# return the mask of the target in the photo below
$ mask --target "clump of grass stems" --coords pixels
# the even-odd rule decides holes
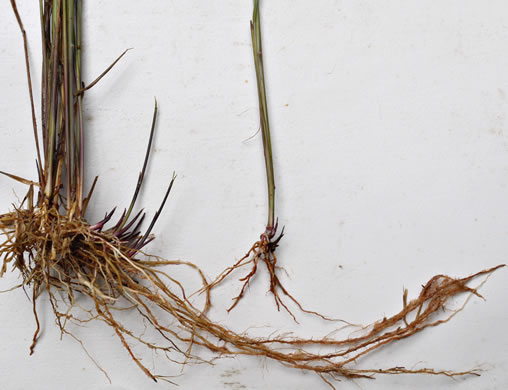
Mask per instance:
[[[90,224],[85,217],[97,179],[84,197],[84,142],[83,99],[85,92],[104,76],[114,63],[97,80],[85,87],[81,79],[81,31],[82,27],[81,0],[44,0],[40,2],[41,14],[43,57],[41,112],[42,124],[42,150],[39,141],[30,74],[26,35],[14,1],[10,0],[23,35],[37,156],[38,181],[31,181],[12,174],[8,176],[29,186],[25,198],[10,212],[0,215],[0,229],[4,238],[0,245],[0,255],[3,261],[0,277],[11,267],[20,273],[22,281],[18,287],[31,288],[36,329],[29,353],[34,352],[40,329],[36,303],[41,294],[47,294],[62,335],[66,334],[81,342],[69,329],[69,323],[80,325],[93,321],[102,321],[112,329],[136,365],[152,380],[170,380],[153,372],[144,364],[134,350],[133,345],[164,353],[169,360],[184,363],[203,360],[193,352],[193,346],[200,346],[219,356],[245,355],[269,358],[290,367],[315,373],[333,388],[332,381],[342,378],[371,378],[376,374],[425,374],[453,376],[478,375],[475,370],[456,372],[428,369],[408,369],[401,367],[359,369],[355,363],[362,357],[390,343],[407,338],[423,330],[449,321],[462,308],[442,314],[449,300],[463,293],[480,296],[476,288],[469,285],[476,279],[488,276],[502,265],[485,270],[464,278],[453,278],[443,275],[434,276],[425,284],[417,297],[409,302],[405,291],[402,309],[396,314],[376,322],[360,331],[358,336],[342,339],[326,337],[316,339],[282,336],[256,338],[231,330],[209,318],[210,290],[225,279],[208,284],[202,271],[193,263],[182,261],[171,261],[145,253],[143,249],[153,238],[151,232],[165,204],[174,182],[173,175],[159,209],[143,234],[140,228],[145,216],[142,211],[132,215],[143,182],[152,143],[157,112],[155,107],[145,160],[130,204],[113,226],[109,226],[115,210],[109,211],[101,221]],[[183,285],[161,266],[190,266],[201,278],[206,299],[200,307],[189,300]],[[264,237],[251,251],[254,267],[260,259],[275,270],[270,258],[278,242],[272,212]],[[146,325],[161,336],[159,342],[150,341],[144,332],[137,332],[119,320],[117,310],[124,310],[126,302]],[[259,1],[255,0],[252,26],[254,47],[260,59]],[[266,99],[260,99],[262,118],[267,124]],[[288,294],[275,278],[275,287]],[[265,93],[258,76],[258,87]]]

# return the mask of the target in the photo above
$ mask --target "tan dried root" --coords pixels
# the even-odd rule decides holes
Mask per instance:
[[[258,271],[258,266],[260,262],[265,265],[270,278],[269,291],[272,295],[278,311],[282,308],[298,323],[296,317],[280,296],[279,291],[288,298],[303,312],[321,317],[324,320],[333,320],[317,312],[305,309],[283,285],[280,280],[276,271],[282,268],[277,265],[277,259],[275,251],[284,234],[284,228],[276,239],[274,239],[277,226],[276,225],[272,232],[265,232],[260,236],[260,240],[256,242],[245,255],[233,265],[227,268],[218,275],[215,280],[201,291],[209,290],[220,284],[232,273],[236,270],[252,264],[250,272],[238,280],[243,282],[240,292],[236,297],[232,298],[233,302],[227,310],[229,312],[234,309],[243,297],[249,284]]]
[[[178,340],[178,335],[169,328],[163,335],[170,345],[160,347],[131,332],[115,319],[112,310],[118,309],[118,302],[124,299],[133,304],[132,308],[137,310],[157,329],[162,327],[154,316],[145,317],[143,310],[150,311],[141,300],[142,294],[149,295],[154,302],[163,299],[160,293],[167,293],[170,300],[173,294],[167,285],[172,284],[180,291],[182,303],[186,300],[184,289],[179,282],[156,268],[162,265],[183,265],[190,266],[198,272],[204,284],[206,279],[200,270],[192,264],[182,261],[169,261],[152,257],[147,260],[136,260],[131,254],[135,249],[127,247],[119,238],[110,231],[101,232],[88,225],[85,220],[60,214],[57,210],[44,208],[17,209],[13,212],[0,216],[0,228],[5,239],[0,247],[0,255],[3,259],[0,277],[6,272],[9,264],[21,273],[23,281],[20,287],[31,286],[33,290],[33,307],[37,326],[29,354],[33,353],[40,327],[36,309],[36,299],[46,290],[56,318],[56,322],[63,334],[70,334],[66,328],[68,321],[79,324],[95,320],[102,320],[113,328],[122,343],[138,366],[152,379],[156,379],[134,354],[127,339],[135,340],[152,349],[167,352],[176,350],[186,358],[191,357],[175,345],[173,339]],[[88,308],[78,303],[79,294],[91,298],[92,307]],[[141,285],[142,281],[149,281],[152,290],[149,294],[147,288]],[[76,307],[85,316],[78,317],[72,312]],[[208,295],[202,312],[210,307]]]
[[[451,376],[478,375],[475,370],[456,372],[428,369],[413,370],[402,367],[360,369],[353,367],[360,358],[385,345],[411,336],[426,328],[448,322],[458,311],[449,312],[443,317],[442,311],[451,299],[464,292],[479,296],[478,289],[468,286],[473,279],[489,275],[503,265],[479,272],[468,277],[456,279],[443,275],[434,276],[422,289],[418,297],[408,303],[406,297],[401,311],[366,328],[360,336],[343,339],[330,338],[310,339],[282,336],[263,338],[255,338],[232,331],[208,318],[207,311],[210,306],[209,288],[201,270],[191,263],[165,260],[151,256],[145,256],[138,250],[127,247],[110,231],[97,231],[84,220],[61,215],[55,208],[16,208],[12,213],[0,215],[0,226],[5,238],[0,248],[3,264],[0,275],[4,274],[10,264],[22,274],[24,288],[29,285],[33,288],[33,305],[37,327],[31,348],[32,353],[40,330],[35,301],[45,290],[48,294],[61,333],[73,336],[67,328],[69,323],[80,324],[95,320],[102,321],[111,327],[137,366],[153,380],[169,380],[150,371],[133,350],[133,344],[164,353],[170,360],[184,364],[190,361],[203,361],[191,351],[194,346],[200,346],[220,356],[249,355],[266,357],[290,367],[317,373],[326,383],[342,378],[371,378],[376,374],[426,374]],[[187,265],[199,273],[207,294],[203,308],[199,308],[187,299],[183,285],[169,274],[159,269],[162,265]],[[118,320],[115,311],[124,307],[126,302],[130,303],[130,310],[137,312],[142,320],[162,337],[163,342],[152,342],[129,328]],[[80,295],[88,296],[91,306],[81,304]],[[309,350],[317,346],[324,352],[314,353]],[[161,320],[160,311],[169,315]]]

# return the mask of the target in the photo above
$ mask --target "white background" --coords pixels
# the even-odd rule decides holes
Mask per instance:
[[[266,71],[275,158],[278,216],[287,231],[277,255],[287,271],[284,283],[306,307],[356,323],[369,323],[400,310],[404,286],[413,298],[428,279],[439,272],[461,277],[508,260],[508,6],[506,1],[446,0],[432,2],[420,0],[336,0],[298,1],[263,1],[262,9]],[[180,176],[156,230],[157,238],[150,251],[168,258],[192,260],[211,277],[243,255],[263,230],[266,216],[266,189],[248,23],[252,4],[250,0],[95,1],[85,3],[85,81],[91,81],[127,47],[134,48],[103,81],[86,95],[88,183],[97,173],[100,177],[89,219],[95,221],[114,206],[127,206],[142,162],[155,95],[160,103],[159,126],[148,178],[140,201],[151,213],[156,209],[174,169]],[[32,358],[28,354],[34,327],[30,303],[21,290],[0,295],[0,373],[2,389],[58,389],[117,390],[173,388],[166,384],[154,384],[135,366],[110,329],[98,323],[74,330],[113,379],[111,386],[73,339],[60,337],[45,297],[38,304],[44,332]],[[337,384],[339,389],[506,389],[508,385],[508,272],[500,269],[481,290],[487,301],[476,298],[452,322],[391,346],[358,363],[363,367],[428,367],[459,370],[483,367],[482,377],[454,380],[439,377],[393,376]],[[7,0],[0,5],[0,169],[35,180],[34,152],[21,38]],[[321,379],[254,357],[217,360],[215,366],[189,366],[176,381],[184,389],[327,389]],[[277,313],[268,290],[266,273],[257,275],[244,301],[228,316],[223,309],[238,291],[240,273],[214,294],[216,307],[211,316],[230,328],[260,335],[290,331],[300,335],[326,335],[334,326],[301,314],[298,326],[284,313]],[[40,90],[40,39],[37,2],[20,0],[18,5],[29,35],[36,96]],[[1,176],[0,204],[5,212],[27,189]],[[146,353],[142,361],[172,375],[180,374],[180,367]],[[19,281],[10,273],[0,284],[3,290]],[[192,288],[195,279],[184,273],[183,280]]]

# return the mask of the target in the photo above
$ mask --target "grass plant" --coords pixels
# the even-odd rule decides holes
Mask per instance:
[[[425,374],[453,376],[478,375],[476,369],[456,372],[426,368],[409,370],[402,366],[379,368],[359,368],[356,363],[364,356],[387,345],[448,321],[460,310],[443,312],[449,301],[461,294],[481,296],[471,282],[487,277],[502,265],[460,279],[438,274],[429,280],[415,299],[408,300],[406,290],[401,311],[356,331],[357,336],[342,339],[330,337],[310,339],[287,335],[258,338],[234,331],[210,318],[208,312],[211,304],[210,291],[235,269],[252,263],[252,270],[244,280],[247,285],[260,261],[266,265],[271,277],[271,290],[278,305],[286,307],[279,296],[279,290],[298,304],[280,283],[276,275],[275,249],[282,235],[277,236],[277,224],[275,220],[275,188],[262,60],[259,1],[255,0],[251,27],[258,84],[261,122],[269,188],[269,215],[266,230],[243,259],[210,284],[199,267],[189,262],[165,259],[145,253],[144,248],[153,238],[151,233],[173,187],[174,175],[157,211],[145,230],[141,228],[145,218],[143,211],[134,212],[144,179],[153,139],[157,114],[157,103],[155,106],[145,159],[130,203],[114,222],[115,209],[107,212],[102,220],[90,223],[86,218],[86,211],[93,206],[92,195],[98,178],[87,192],[84,188],[85,123],[83,116],[83,101],[87,90],[95,85],[111,69],[121,56],[92,83],[85,85],[82,80],[82,0],[40,0],[42,52],[41,140],[35,112],[26,35],[15,1],[10,1],[22,33],[27,71],[29,96],[32,110],[38,180],[34,181],[9,173],[4,174],[28,186],[25,198],[10,211],[0,216],[2,276],[9,270],[18,271],[22,280],[16,288],[30,289],[36,327],[29,353],[35,352],[40,329],[36,303],[41,294],[47,294],[60,332],[82,342],[70,331],[70,324],[81,325],[100,320],[111,328],[135,364],[153,381],[170,379],[154,372],[143,362],[134,346],[164,353],[169,360],[184,364],[203,361],[193,346],[199,346],[219,356],[247,355],[271,359],[293,368],[316,373],[329,385],[340,378],[371,378],[377,374]],[[171,266],[188,266],[200,276],[206,299],[201,306],[192,302],[182,282],[172,277]],[[145,324],[160,337],[156,342],[119,320],[118,310],[130,310],[136,319]],[[232,306],[242,298],[243,290]]]

